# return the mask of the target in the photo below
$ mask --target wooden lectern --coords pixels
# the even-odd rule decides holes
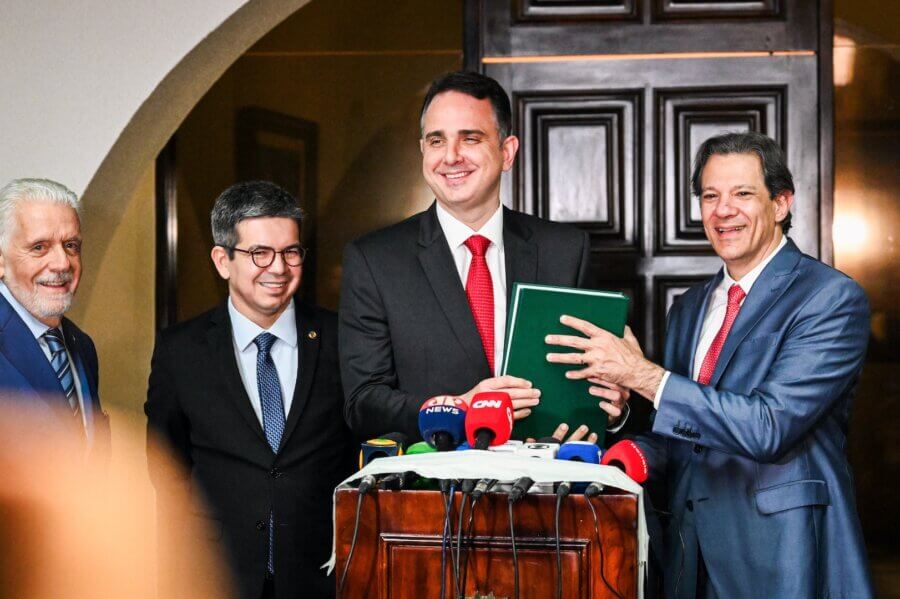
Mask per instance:
[[[431,599],[440,597],[442,532],[444,525],[444,497],[439,491],[373,491],[363,499],[357,540],[342,599]],[[637,596],[637,495],[615,491],[592,499],[599,523],[600,545],[591,512],[584,496],[573,494],[563,500],[560,512],[560,539],[563,597],[585,599],[616,598],[601,576],[624,598]],[[465,597],[514,597],[514,575],[506,493],[486,493],[476,505],[471,546],[468,552]],[[557,592],[557,570],[554,520],[556,497],[551,494],[529,494],[513,506],[519,570],[519,599],[553,599]],[[336,497],[336,580],[340,580],[347,562],[354,526],[358,494],[355,489],[340,489]],[[446,560],[446,598],[456,599],[449,551]],[[460,494],[455,493],[452,524],[455,540]],[[468,504],[464,516],[464,529],[469,517]]]

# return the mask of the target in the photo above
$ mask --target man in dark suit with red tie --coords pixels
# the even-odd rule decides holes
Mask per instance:
[[[64,316],[70,307],[80,279],[82,238],[78,213],[81,204],[75,194],[60,184],[46,179],[18,179],[0,189],[0,337],[0,406],[6,410],[27,409],[42,425],[37,434],[57,435],[83,442],[88,453],[105,453],[109,445],[108,417],[101,410],[98,391],[98,363],[96,350],[90,337]]]
[[[154,351],[145,411],[149,422],[150,473],[158,493],[161,524],[176,529],[180,517],[199,518],[210,533],[208,541],[227,555],[241,599],[325,599],[334,595],[335,580],[319,567],[329,559],[332,540],[332,494],[335,486],[353,470],[356,447],[343,419],[343,399],[337,361],[337,319],[335,313],[303,303],[297,297],[305,250],[300,244],[302,213],[295,198],[271,182],[253,182],[234,185],[219,195],[212,212],[214,247],[210,254],[219,275],[228,282],[229,298],[210,311],[161,332]],[[194,514],[172,513],[172,486],[185,488],[203,506]],[[184,470],[173,470],[157,451],[169,447]],[[180,565],[185,575],[191,576],[189,554]]]
[[[622,384],[654,403],[652,432],[637,439],[650,468],[650,483],[666,481],[671,517],[666,534],[665,581],[667,597],[869,597],[873,596],[846,452],[848,422],[853,395],[865,355],[869,330],[869,307],[863,290],[848,277],[800,251],[786,235],[795,188],[782,151],[775,141],[758,133],[734,133],[712,138],[700,145],[691,184],[699,199],[705,233],[725,265],[714,277],[688,290],[674,303],[668,316],[663,367],[645,360],[632,334],[620,339],[574,318],[563,321],[589,337],[552,335],[546,341],[582,351],[548,354],[549,361],[579,365],[569,374],[574,378],[598,377]]]
[[[468,400],[479,391],[498,390],[510,393],[517,418],[527,417],[540,399],[540,392],[524,379],[497,375],[502,356],[508,298],[514,281],[584,287],[589,274],[589,235],[571,226],[551,222],[502,207],[500,199],[500,176],[512,167],[520,142],[512,133],[509,96],[495,80],[477,73],[450,73],[436,80],[427,92],[421,114],[422,172],[437,201],[427,210],[391,227],[363,236],[345,248],[340,313],[341,369],[347,401],[345,411],[348,423],[357,434],[368,437],[395,431],[418,437],[417,414],[424,399],[441,394],[458,395]],[[623,395],[615,388],[597,387],[593,391],[612,418],[619,418]],[[588,434],[585,428],[577,430],[574,439]]]

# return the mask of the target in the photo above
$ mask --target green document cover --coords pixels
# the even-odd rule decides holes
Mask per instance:
[[[546,353],[574,351],[562,346],[553,346],[545,344],[545,336],[549,334],[582,335],[578,331],[562,325],[559,320],[562,315],[567,314],[590,322],[620,337],[624,334],[629,299],[622,293],[518,283],[513,286],[507,322],[507,333],[501,374],[508,374],[530,380],[542,393],[540,403],[527,418],[514,422],[513,438],[522,439],[530,437],[538,438],[550,435],[560,423],[565,422],[573,429],[583,423],[599,436],[598,444],[602,445],[607,422],[607,414],[597,406],[600,399],[588,393],[589,383],[585,380],[571,380],[565,377],[566,370],[581,368],[576,365],[550,363],[546,359]]]

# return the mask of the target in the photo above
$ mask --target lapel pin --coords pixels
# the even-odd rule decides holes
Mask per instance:
[[[317,332],[313,330],[314,331],[309,331],[307,335],[309,339],[314,340],[316,339],[318,335]]]

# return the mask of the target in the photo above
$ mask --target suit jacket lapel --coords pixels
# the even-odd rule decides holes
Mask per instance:
[[[453,259],[438,221],[435,206],[433,206],[423,215],[420,222],[419,250],[419,260],[439,305],[446,316],[452,330],[472,363],[484,363],[484,369],[487,370],[487,362],[481,340]]]
[[[214,398],[226,396],[264,444],[268,444],[261,425],[254,411],[239,373],[239,369],[234,352],[234,345],[230,320],[228,316],[227,303],[222,303],[216,311],[211,315],[211,325],[207,333],[207,343],[210,353],[219,372],[220,389],[223,393],[217,393],[214,389],[212,394]]]
[[[525,224],[516,212],[503,207],[503,232],[506,273],[507,301],[509,307],[514,282],[533,283],[537,282],[538,260],[538,250],[536,244],[530,241],[532,231]]]
[[[303,414],[310,398],[312,383],[316,370],[321,334],[321,328],[307,308],[297,300],[295,300],[295,310],[297,327],[299,358],[298,376],[290,410],[286,422],[280,445],[282,449],[296,427],[299,420]]]
[[[49,361],[29,329],[4,297],[0,294],[0,350],[11,364],[19,371],[30,386],[44,398],[48,396],[62,396],[62,388]]]
[[[792,241],[788,240],[786,245],[764,269],[753,285],[742,305],[734,324],[726,339],[716,365],[710,384],[716,386],[737,348],[744,339],[755,327],[761,318],[774,306],[796,278],[797,274],[794,270],[802,254]]]

